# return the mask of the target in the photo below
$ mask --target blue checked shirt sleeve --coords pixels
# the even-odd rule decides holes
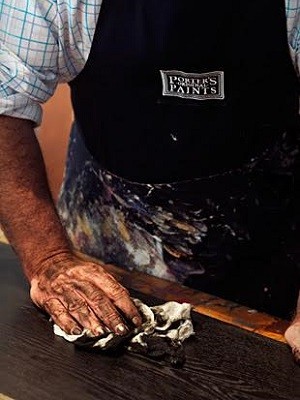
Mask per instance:
[[[74,0],[1,0],[0,5],[0,114],[8,115],[31,120],[40,125],[42,113],[40,104],[48,100],[54,92],[58,82],[66,82],[71,80],[81,71],[88,57],[97,20],[100,10],[102,0],[87,1]]]

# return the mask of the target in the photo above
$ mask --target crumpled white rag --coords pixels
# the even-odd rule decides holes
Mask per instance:
[[[143,318],[143,322],[141,327],[132,329],[130,333],[126,336],[119,336],[110,331],[100,336],[94,337],[90,331],[85,329],[80,335],[68,335],[56,325],[54,325],[54,333],[75,344],[97,349],[106,350],[120,348],[121,345],[128,350],[142,354],[152,358],[163,359],[172,364],[180,367],[185,361],[185,357],[182,342],[194,334],[193,324],[191,318],[191,304],[187,303],[180,303],[173,301],[168,302],[161,305],[149,307],[138,299],[133,298],[134,303],[140,312]]]

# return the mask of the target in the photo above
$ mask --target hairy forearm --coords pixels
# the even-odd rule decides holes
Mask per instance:
[[[10,117],[0,116],[0,223],[7,237],[20,259],[26,275],[30,280],[39,268],[40,264],[49,258],[69,252],[69,245],[63,228],[60,223],[49,191],[44,164],[39,145],[36,139],[31,122]]]

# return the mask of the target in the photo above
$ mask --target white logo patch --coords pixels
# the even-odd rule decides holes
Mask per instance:
[[[171,70],[166,71],[160,70],[163,86],[163,90],[162,92],[163,96],[171,96],[189,99],[200,100],[219,99],[221,100],[225,98],[224,87],[224,71],[217,71],[199,74],[193,73],[186,73],[181,71]]]

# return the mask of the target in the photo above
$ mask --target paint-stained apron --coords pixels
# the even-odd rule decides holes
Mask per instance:
[[[299,283],[300,240],[299,151],[299,135],[296,81],[287,48],[283,2],[266,0],[241,6],[234,1],[209,5],[202,1],[164,0],[137,0],[108,2],[104,0],[89,60],[81,74],[71,83],[72,97],[76,120],[72,130],[64,181],[58,205],[59,213],[74,246],[83,252],[109,263],[174,281],[282,316],[288,317],[295,305]]]

